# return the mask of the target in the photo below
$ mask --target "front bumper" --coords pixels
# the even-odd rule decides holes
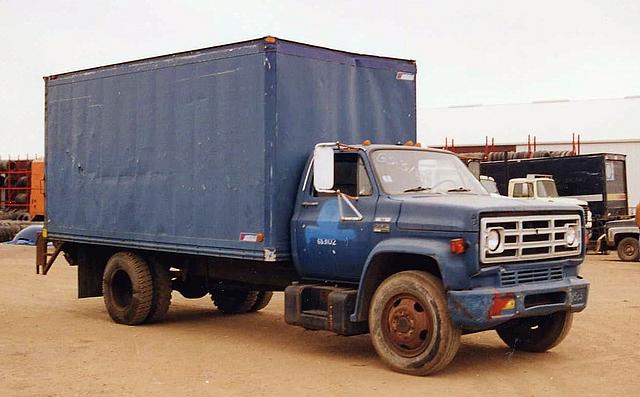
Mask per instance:
[[[588,294],[589,282],[579,277],[569,277],[564,279],[552,282],[520,284],[512,287],[496,288],[486,287],[469,290],[448,292],[448,305],[451,318],[456,325],[465,330],[476,331],[490,329],[512,319],[516,318],[547,315],[555,312],[568,310],[572,312],[580,312],[586,307]]]

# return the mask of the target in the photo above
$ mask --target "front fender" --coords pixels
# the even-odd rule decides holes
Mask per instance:
[[[620,235],[628,235],[637,238],[640,234],[640,230],[638,227],[631,226],[627,227],[618,227],[610,228],[607,233],[607,239],[610,246],[616,246],[616,237]]]
[[[422,238],[409,237],[388,239],[377,244],[368,256],[360,278],[355,310],[351,317],[351,321],[366,321],[369,301],[378,285],[378,270],[372,266],[377,255],[386,253],[419,255],[433,260],[438,267],[445,289],[457,288],[468,283],[468,262],[475,251],[471,249],[461,255],[452,254],[450,250],[450,239],[462,237],[447,235],[438,237]]]

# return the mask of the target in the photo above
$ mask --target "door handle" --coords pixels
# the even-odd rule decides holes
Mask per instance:
[[[318,206],[319,203],[317,202],[312,202],[306,201],[302,203],[302,206],[307,207]]]

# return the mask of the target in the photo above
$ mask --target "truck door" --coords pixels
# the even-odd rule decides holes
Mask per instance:
[[[341,205],[343,216],[356,216],[351,208],[335,194],[317,193],[310,179],[306,185],[303,199],[298,202],[292,226],[294,237],[294,248],[297,254],[297,265],[304,278],[327,280],[354,281],[359,280],[363,266],[371,248],[371,237],[377,199],[377,195],[363,158],[359,153],[335,153],[334,176],[334,189],[351,196],[350,201],[364,217],[361,221],[341,220]]]

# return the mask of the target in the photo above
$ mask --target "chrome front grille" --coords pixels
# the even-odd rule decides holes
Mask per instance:
[[[500,275],[502,286],[507,287],[527,283],[541,282],[558,280],[562,280],[563,276],[563,271],[562,267],[550,267],[552,268],[530,269],[509,270],[503,269]]]
[[[579,214],[564,214],[560,215],[541,215],[494,217],[481,218],[480,255],[481,262],[486,264],[523,261],[530,260],[537,260],[578,255],[581,251],[582,242],[581,219]],[[500,234],[501,238],[499,249],[492,252],[488,249],[486,240],[487,232],[496,229]],[[568,245],[565,240],[565,234],[570,226],[577,227],[576,242],[572,245]]]

